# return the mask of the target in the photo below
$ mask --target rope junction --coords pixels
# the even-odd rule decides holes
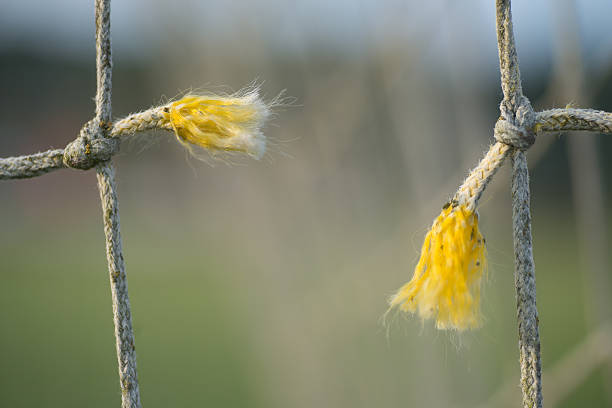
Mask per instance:
[[[134,133],[154,129],[173,131],[180,142],[192,152],[193,145],[214,152],[241,152],[258,159],[264,154],[266,144],[261,128],[270,114],[270,109],[280,102],[278,98],[269,103],[264,103],[259,96],[257,85],[230,96],[203,95],[187,95],[177,101],[134,114],[112,123],[111,118],[112,64],[110,33],[110,0],[95,0],[97,89],[95,117],[83,126],[78,137],[64,148],[23,156],[0,159],[0,179],[16,179],[36,177],[61,168],[69,168],[83,170],[96,169],[98,185],[102,205],[107,259],[110,282],[117,357],[123,408],[141,408],[141,403],[136,365],[135,343],[120,229],[115,171],[111,159],[119,150],[121,141]]]
[[[541,360],[531,228],[529,177],[525,151],[535,143],[537,133],[582,130],[612,134],[612,114],[596,110],[570,108],[549,110],[536,113],[522,91],[520,72],[513,31],[510,0],[496,0],[496,21],[502,91],[504,96],[500,104],[500,117],[493,128],[495,141],[478,165],[474,168],[435,221],[426,236],[412,280],[405,284],[390,300],[390,307],[418,314],[422,319],[434,318],[437,328],[463,330],[480,326],[480,285],[485,261],[484,240],[479,233],[477,207],[481,195],[507,156],[512,158],[512,209],[519,346],[523,403],[524,408],[542,408]]]
[[[511,156],[513,172],[512,186],[513,224],[515,255],[515,277],[523,406],[540,408],[542,404],[541,365],[531,228],[529,180],[525,151],[535,143],[537,133],[581,130],[612,134],[612,113],[588,109],[565,108],[534,112],[529,100],[523,95],[511,17],[510,0],[496,0],[497,30],[502,90],[504,97],[500,105],[501,115],[494,128],[495,143],[468,176],[428,233],[415,277],[391,299],[391,305],[412,312],[418,311],[422,317],[436,317],[438,328],[464,329],[479,326],[480,274],[484,265],[484,240],[478,231],[477,205],[484,190],[507,156]],[[219,104],[209,97],[200,98],[189,96],[182,100],[134,114],[111,123],[111,87],[110,0],[96,0],[97,93],[95,118],[85,124],[76,139],[63,148],[24,156],[0,158],[0,180],[36,177],[58,169],[69,168],[83,170],[96,169],[103,210],[107,257],[109,267],[123,408],[137,408],[141,406],[136,369],[134,339],[121,240],[115,177],[111,159],[119,150],[121,140],[136,132],[157,129],[174,131],[181,142],[224,151],[240,151],[258,159],[266,146],[259,129],[269,114],[268,106],[259,100],[256,91],[224,100],[230,109],[224,112],[222,121],[211,121],[218,113],[205,116]],[[445,270],[446,259],[457,258],[456,267],[461,271]],[[463,243],[463,248],[452,248],[457,236]],[[233,133],[222,125],[227,122],[239,131]],[[453,310],[454,304],[460,297],[461,303],[459,310]],[[459,266],[465,258],[470,260],[470,265]],[[466,292],[458,296],[457,287]],[[438,290],[435,295],[421,293]]]

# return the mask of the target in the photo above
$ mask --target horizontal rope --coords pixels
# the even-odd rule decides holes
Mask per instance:
[[[206,95],[186,95],[179,100],[130,115],[113,123],[95,118],[87,122],[81,129],[77,138],[70,143],[62,150],[55,150],[27,156],[0,159],[0,179],[27,178],[37,176],[56,169],[66,167],[87,170],[108,161],[118,152],[120,140],[139,132],[156,129],[174,132],[178,141],[192,153],[194,148],[199,148],[213,152],[240,152],[259,160],[265,152],[266,140],[261,130],[264,123],[271,114],[271,108],[280,102],[278,97],[269,102],[263,101],[259,94],[259,88],[251,87],[228,96]],[[63,164],[61,159],[63,153]]]
[[[79,137],[67,145],[67,149],[54,149],[30,155],[0,158],[0,180],[32,178],[63,168],[75,168],[88,169],[93,167],[99,162],[108,160],[112,154],[116,152],[116,147],[112,146],[106,149],[104,140],[83,139],[83,130],[89,131],[92,121],[90,121],[83,128]],[[125,118],[115,122],[110,130],[110,136],[115,140],[134,133],[154,129],[172,130],[171,126],[165,126],[160,122],[162,108],[157,107],[140,113],[132,114]],[[90,156],[87,165],[81,165],[77,162],[80,156]],[[67,158],[64,158],[66,152],[70,153]],[[85,153],[81,155],[76,154],[81,151]],[[103,154],[108,150],[110,154]]]
[[[132,134],[138,132],[156,129],[162,129],[172,131],[172,127],[164,117],[164,113],[167,112],[168,106],[162,106],[160,107],[156,107],[140,112],[132,114],[115,122],[112,126],[110,133],[110,137],[119,137]]]
[[[580,131],[593,131],[603,133],[612,133],[612,113],[590,109],[564,108],[566,109],[552,109],[536,113],[536,117],[535,132]]]
[[[62,168],[66,167],[63,161],[64,149],[56,149],[30,155],[4,158],[0,158],[0,180],[11,179],[16,179],[31,178]]]
[[[108,160],[118,150],[115,144],[110,143],[110,141],[120,139],[138,132],[155,129],[161,129],[169,131],[173,131],[171,126],[163,124],[161,120],[162,107],[158,107],[130,115],[115,122],[110,128],[110,139],[87,137],[96,130],[91,130],[93,121],[88,122],[81,131],[79,137],[67,145],[66,149],[55,149],[30,155],[0,158],[0,180],[30,178],[42,175],[63,168],[76,168],[86,170],[93,167],[99,163]]]

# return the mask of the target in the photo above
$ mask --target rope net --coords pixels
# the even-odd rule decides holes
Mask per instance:
[[[513,31],[510,0],[496,0],[496,18],[501,84],[504,97],[500,104],[500,117],[495,126],[494,137],[496,141],[446,205],[428,233],[412,280],[402,287],[390,300],[391,306],[436,320],[436,326],[441,329],[463,330],[480,326],[480,286],[486,262],[485,241],[478,227],[478,203],[485,189],[506,158],[510,156],[512,164],[512,205],[521,381],[524,407],[542,407],[541,365],[531,227],[529,178],[525,151],[535,143],[537,134],[575,130],[612,133],[612,114],[598,110],[569,108],[534,112],[528,99],[523,95],[518,60]],[[188,95],[176,101],[133,114],[113,122],[111,104],[112,82],[112,63],[110,29],[110,0],[95,0],[97,87],[95,117],[84,125],[78,137],[64,148],[16,157],[0,158],[0,179],[32,178],[60,169],[70,168],[84,170],[95,168],[102,205],[121,391],[123,408],[136,408],[141,406],[136,365],[135,345],[125,265],[121,240],[115,172],[111,159],[119,150],[120,142],[137,132],[158,129],[174,132],[178,141],[189,149],[200,148],[215,152],[240,152],[257,159],[265,153],[266,144],[261,129],[274,103],[265,104],[254,87],[230,96]]]

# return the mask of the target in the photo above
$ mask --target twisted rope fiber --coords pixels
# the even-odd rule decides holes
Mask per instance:
[[[532,249],[528,170],[526,157],[523,150],[529,147],[535,140],[533,133],[535,117],[528,100],[522,94],[519,66],[513,32],[510,0],[496,0],[496,20],[502,89],[505,96],[500,106],[502,118],[507,124],[499,129],[515,135],[509,139],[525,140],[524,144],[517,143],[513,149],[512,156],[513,171],[512,184],[513,232],[515,255],[515,284],[517,296],[517,318],[523,404],[524,408],[542,408],[541,367],[540,346],[536,300],[535,271]]]
[[[475,211],[479,200],[487,185],[500,167],[510,151],[510,146],[499,142],[492,145],[481,161],[469,174],[464,183],[460,186],[453,199],[457,204],[464,204],[469,211]]]
[[[527,148],[531,142],[525,142],[525,137],[521,137],[521,128],[511,125],[508,119],[514,115],[506,109],[506,105],[502,102],[500,109],[505,110],[505,115],[496,123],[495,138],[500,144],[492,147],[482,161],[470,174],[453,199],[464,201],[470,209],[475,209],[481,194],[509,152],[500,150],[507,145],[523,148]],[[547,110],[536,113],[533,126],[528,126],[534,133],[572,131],[593,131],[603,133],[612,133],[612,113],[590,109],[565,108]],[[0,180],[28,178],[35,177],[61,168],[76,167],[61,161],[64,150],[56,149],[30,155],[5,158],[0,158]],[[135,133],[157,129],[174,131],[166,117],[166,105],[131,114],[113,123],[107,137],[121,139]],[[92,163],[97,164],[102,160],[95,156]],[[529,102],[523,97],[523,107]],[[470,190],[469,194],[465,195],[465,190]],[[490,174],[487,170],[494,170]],[[110,154],[117,153],[111,150]],[[530,110],[526,109],[528,115]]]
[[[528,171],[525,151],[535,143],[537,127],[542,127],[529,101],[522,93],[519,65],[513,32],[510,0],[496,0],[496,20],[501,82],[504,97],[500,104],[500,117],[495,125],[494,136],[496,141],[478,165],[470,174],[449,203],[445,205],[426,236],[412,280],[403,286],[390,300],[390,305],[409,312],[417,312],[421,318],[435,317],[437,328],[462,330],[480,326],[480,284],[485,256],[484,239],[479,231],[476,209],[479,199],[490,180],[508,155],[512,155],[513,171],[512,191],[515,258],[515,279],[517,295],[517,316],[523,402],[525,408],[542,408],[542,400],[540,348],[536,302],[535,274],[532,250]]]
[[[73,168],[86,170],[107,161],[118,152],[120,139],[138,132],[155,129],[161,129],[173,132],[172,126],[165,117],[167,106],[153,107],[145,111],[132,114],[115,122],[108,132],[104,132],[104,128],[109,126],[101,126],[98,120],[89,121],[82,129],[79,137],[67,145],[66,149],[54,149],[30,155],[4,158],[0,158],[0,180],[30,178],[42,175],[63,168]]]
[[[602,133],[612,133],[612,114],[607,112],[590,109],[585,109],[568,108],[564,109],[553,109],[540,112],[536,114],[536,129],[540,131],[552,132],[561,131],[579,130],[596,131]]]
[[[114,172],[114,167],[107,165],[100,165],[97,169],[97,177],[101,200],[104,219],[104,230],[106,238],[106,251],[110,276],[113,316],[115,327],[116,346],[119,365],[119,374],[122,393],[122,407],[141,407],[137,378],[135,348],[130,303],[128,293],[128,286],[122,247],[120,231],[120,222]]]
[[[165,106],[151,108],[145,111],[132,114],[114,123],[110,132],[110,137],[118,137],[131,134],[138,132],[155,129],[161,129],[172,130],[172,126],[168,122],[166,115],[168,107]]]
[[[136,363],[135,344],[128,290],[128,286],[123,254],[118,207],[117,189],[112,164],[109,159],[96,167],[98,186],[102,204],[107,257],[110,279],[119,376],[122,395],[122,408],[141,408]],[[111,118],[112,62],[110,30],[110,0],[96,0],[95,4],[96,38],[96,67],[97,77],[96,116],[93,124],[99,126],[99,132],[92,133],[91,138],[106,137],[110,126]]]
[[[110,30],[110,0],[95,0],[96,49],[96,68],[97,78],[96,105],[95,116],[99,121],[110,122],[112,110],[111,106],[112,84],[112,60]]]
[[[535,142],[535,133],[571,130],[583,130],[612,133],[612,114],[589,109],[553,109],[535,114],[528,100],[522,93],[518,60],[514,40],[509,0],[496,0],[497,27],[501,80],[504,97],[500,105],[501,115],[495,126],[495,143],[461,186],[449,205],[464,205],[468,211],[474,211],[485,188],[508,155],[512,155],[513,175],[512,184],[514,245],[515,249],[515,281],[517,293],[517,308],[522,391],[524,407],[542,407],[540,350],[536,301],[535,276],[532,248],[529,206],[529,182],[525,151]],[[96,117],[84,126],[79,137],[64,149],[52,150],[31,155],[0,159],[0,179],[36,177],[59,168],[70,167],[86,170],[95,166],[102,203],[111,288],[123,407],[140,407],[133,332],[121,240],[116,187],[113,168],[110,159],[117,151],[119,137],[137,132],[157,128],[175,131],[182,138],[167,116],[169,105],[153,108],[127,117],[111,124],[111,92],[112,66],[110,36],[110,0],[96,0],[97,91],[96,96]]]
[[[511,12],[510,0],[496,0],[496,19],[499,60],[501,79],[501,84],[504,97],[502,104],[507,106],[507,113],[514,112],[515,108],[519,105],[522,94],[522,89],[518,59],[515,45]]]
[[[35,177],[52,171],[57,169],[66,167],[63,162],[63,149],[51,150],[31,155],[5,158],[0,158],[0,180],[11,179],[19,179]]]
[[[95,167],[102,206],[107,258],[111,290],[114,327],[123,408],[141,408],[137,374],[134,335],[120,229],[117,190],[111,157],[119,150],[120,138],[140,131],[157,128],[173,131],[181,143],[190,149],[192,145],[211,150],[243,152],[259,160],[265,151],[265,138],[261,131],[264,122],[271,114],[270,109],[281,101],[277,98],[266,104],[259,95],[259,87],[252,86],[229,96],[205,95],[188,95],[175,102],[131,115],[111,124],[111,92],[112,68],[110,34],[110,0],[95,0],[97,66],[96,116],[83,126],[78,137],[67,145],[65,149],[53,150],[28,156],[0,159],[0,179],[32,177],[60,168],[67,167],[85,170]]]
[[[7,179],[30,178],[63,168],[71,168],[87,170],[110,160],[112,156],[118,152],[120,141],[138,132],[157,129],[175,133],[179,141],[184,144],[193,144],[208,148],[220,148],[226,150],[242,150],[238,142],[230,141],[229,145],[211,146],[209,140],[204,139],[203,143],[192,139],[185,141],[173,121],[171,113],[178,101],[129,115],[113,123],[97,119],[90,121],[83,126],[78,137],[67,145],[65,149],[50,150],[32,155],[4,158],[0,158],[0,180]],[[260,157],[246,150],[246,153],[258,158]],[[257,118],[261,121],[266,113]],[[231,103],[227,99],[223,103]],[[252,105],[245,108],[252,109]],[[232,147],[231,142],[237,146]]]
[[[536,293],[535,270],[533,256],[531,228],[529,178],[525,152],[517,149],[513,151],[512,160],[513,173],[512,178],[512,198],[513,232],[515,259],[515,284],[517,292],[517,307],[521,376],[521,387],[523,391],[523,407],[542,407],[542,392],[540,348],[538,322],[538,313],[536,305]]]

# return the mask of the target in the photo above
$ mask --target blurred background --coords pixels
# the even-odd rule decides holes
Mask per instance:
[[[145,407],[200,406],[239,407],[431,407],[518,406],[520,398],[508,166],[497,175],[480,201],[481,227],[487,239],[490,264],[483,297],[484,328],[460,334],[439,331],[413,317],[394,316],[383,326],[387,297],[411,278],[424,233],[491,142],[501,94],[497,57],[494,0],[464,1],[206,1],[116,0],[112,4],[113,78],[113,113],[116,118],[153,106],[190,88],[237,90],[257,79],[269,100],[284,89],[296,102],[281,110],[265,132],[276,146],[262,161],[241,160],[237,165],[209,165],[190,159],[169,133],[149,133],[125,144],[116,158],[123,237],[135,329],[142,398]],[[0,182],[0,407],[117,407],[120,400],[100,206],[94,173],[62,170],[31,180]],[[607,135],[542,135],[530,152],[533,228],[544,373],[544,400],[548,407],[612,406],[611,271],[611,243],[612,139]],[[92,1],[0,1],[0,151],[3,158],[65,146],[93,114],[95,86],[94,22]],[[537,110],[569,104],[612,111],[612,37],[608,28],[612,5],[608,0],[514,1],[513,12],[525,92]]]

